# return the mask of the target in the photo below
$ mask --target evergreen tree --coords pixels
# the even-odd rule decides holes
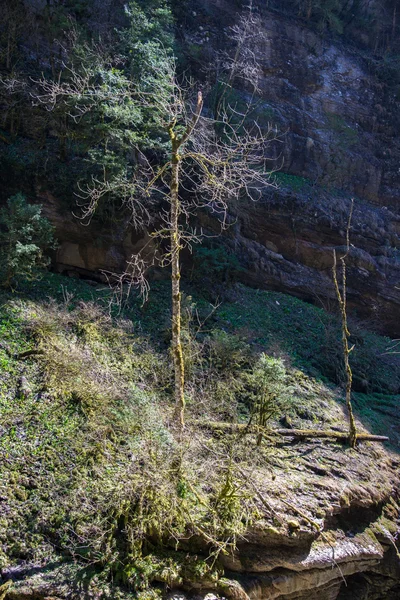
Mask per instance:
[[[32,278],[36,277],[39,269],[44,268],[49,264],[50,260],[44,251],[56,247],[53,228],[51,224],[41,213],[42,207],[38,205],[30,205],[23,194],[19,193],[9,199],[6,206],[0,212],[0,251],[2,262],[1,271],[4,286],[9,287],[15,279],[19,277]]]

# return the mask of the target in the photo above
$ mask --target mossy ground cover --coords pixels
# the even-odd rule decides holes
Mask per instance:
[[[287,173],[281,171],[277,171],[272,177],[273,182],[277,184],[279,187],[288,188],[296,192],[300,192],[309,191],[312,182],[307,178]]]
[[[338,357],[335,319],[317,308],[282,294],[252,290],[239,285],[231,292],[231,299],[215,307],[188,288],[184,300],[184,338],[187,375],[187,431],[182,445],[176,442],[173,426],[172,376],[169,357],[170,317],[169,284],[166,280],[154,284],[147,304],[134,299],[109,315],[110,291],[102,285],[95,286],[49,273],[40,281],[23,285],[15,292],[2,292],[0,300],[0,463],[0,559],[2,567],[23,563],[42,565],[61,556],[97,574],[88,576],[93,585],[106,586],[111,579],[148,598],[148,584],[179,585],[197,578],[217,589],[224,572],[216,558],[250,527],[273,527],[285,533],[293,513],[279,502],[285,485],[302,507],[323,518],[336,491],[335,473],[352,473],[345,491],[350,500],[361,484],[368,494],[389,495],[386,454],[367,445],[358,454],[331,443],[312,442],[298,447],[267,442],[258,447],[254,436],[217,435],[191,427],[191,420],[201,418],[245,422],[250,418],[256,392],[254,366],[263,352],[282,361],[286,373],[272,417],[303,428],[347,427],[340,393],[328,368]],[[372,392],[355,394],[355,404],[362,423],[375,432],[384,434],[393,423],[398,400],[394,392],[400,369],[396,358],[384,353],[388,340],[357,329],[358,343],[363,350],[357,359],[361,365],[373,364],[368,381]],[[243,473],[252,473],[253,480],[276,502],[279,518],[266,512]],[[327,475],[326,485],[320,489],[321,470]],[[306,520],[300,526],[311,529]],[[314,476],[316,488],[310,493]]]

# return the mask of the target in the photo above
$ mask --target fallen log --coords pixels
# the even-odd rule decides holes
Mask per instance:
[[[312,430],[290,429],[268,429],[262,428],[256,425],[252,425],[203,420],[196,420],[191,423],[198,427],[222,432],[246,434],[262,433],[266,438],[275,436],[290,437],[300,439],[310,438],[325,439],[330,438],[345,441],[349,439],[349,433],[347,432],[328,430]],[[383,436],[366,433],[357,433],[357,441],[375,441],[382,442],[390,440],[387,436]]]

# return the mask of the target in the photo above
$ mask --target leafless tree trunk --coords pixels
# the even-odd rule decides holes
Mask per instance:
[[[170,192],[170,233],[172,304],[172,348],[175,377],[175,416],[180,428],[184,428],[184,414],[185,406],[184,385],[185,381],[184,364],[181,336],[181,320],[180,263],[181,240],[179,224],[179,218],[181,211],[179,193],[179,182],[180,156],[179,151],[184,142],[189,138],[199,119],[203,104],[202,95],[199,91],[196,109],[193,119],[182,136],[178,138],[173,128],[176,123],[172,122],[168,129],[171,145],[171,169]]]
[[[97,84],[95,77],[83,67],[79,73],[70,69],[66,80],[42,80],[35,82],[39,90],[34,100],[51,111],[61,103],[65,103],[65,112],[76,122],[100,103],[115,102],[123,104],[128,100],[157,114],[158,121],[168,136],[169,144],[163,166],[153,166],[140,149],[135,148],[139,160],[131,175],[110,180],[105,170],[102,179],[92,178],[91,182],[80,189],[82,217],[86,222],[90,221],[102,197],[108,194],[116,195],[130,208],[132,224],[137,228],[161,221],[163,226],[151,233],[151,240],[168,240],[168,250],[162,250],[161,245],[157,259],[160,266],[171,266],[172,310],[172,350],[174,373],[175,422],[181,432],[184,426],[185,397],[184,392],[185,378],[181,331],[180,253],[183,248],[201,240],[201,235],[191,228],[191,220],[200,208],[217,215],[222,229],[226,224],[226,214],[229,203],[241,195],[254,199],[260,196],[265,185],[274,185],[269,181],[270,171],[267,167],[266,144],[276,138],[276,131],[271,127],[263,131],[249,115],[250,108],[241,112],[229,105],[221,107],[218,120],[202,116],[203,100],[201,92],[197,92],[197,101],[193,102],[193,85],[184,85],[177,79],[174,61],[165,59],[164,83],[158,89],[141,91],[140,86],[127,79],[122,80],[117,90],[105,90]],[[147,259],[144,253],[131,257],[125,273],[119,276],[119,282],[148,292],[148,286],[144,275]],[[163,197],[168,206],[152,216],[152,197],[156,195]]]
[[[180,211],[179,188],[179,158],[177,141],[172,138],[171,182],[170,187],[171,215],[171,230],[170,234],[171,254],[172,313],[172,349],[174,365],[175,379],[175,406],[176,418],[181,428],[184,428],[184,411],[185,407],[184,386],[184,363],[181,339],[181,315],[180,268],[180,256],[181,244],[179,228],[179,215]]]
[[[350,333],[348,329],[347,318],[346,278],[346,259],[349,253],[350,247],[350,229],[354,203],[354,199],[352,201],[349,218],[346,233],[346,253],[340,257],[342,276],[342,291],[340,288],[338,280],[336,251],[333,252],[333,265],[332,270],[335,289],[340,311],[342,328],[342,340],[343,354],[346,377],[346,406],[349,418],[349,443],[352,448],[356,446],[357,436],[356,425],[351,401],[352,383],[352,371],[349,360],[350,354],[355,346],[349,347],[349,341]]]

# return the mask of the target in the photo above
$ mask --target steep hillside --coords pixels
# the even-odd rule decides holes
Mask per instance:
[[[400,18],[396,0],[138,0],[131,2],[104,0],[2,0],[0,10],[0,600],[173,600],[397,600],[400,594],[400,341],[400,139]],[[348,327],[340,320],[332,270],[335,255],[347,268],[339,271],[339,295]],[[349,402],[354,410],[358,438],[349,436]]]
[[[1,294],[1,480],[1,571],[8,599],[43,598],[137,598],[156,598],[172,589],[195,590],[203,597],[211,591],[226,598],[305,598],[350,598],[355,589],[359,598],[396,599],[398,570],[395,548],[398,520],[400,422],[398,418],[400,367],[398,356],[386,353],[390,341],[357,329],[353,369],[359,377],[367,370],[369,390],[353,394],[360,431],[389,434],[391,444],[386,449],[377,442],[361,442],[355,451],[335,440],[267,436],[260,445],[256,433],[235,431],[236,423],[247,423],[257,399],[257,379],[264,350],[268,352],[274,373],[269,385],[277,385],[269,427],[346,431],[347,423],[341,391],[332,382],[340,372],[336,321],[321,310],[278,293],[258,292],[240,286],[215,310],[203,297],[185,296],[185,353],[188,403],[187,426],[181,445],[174,439],[172,390],[168,351],[170,309],[164,282],[156,285],[146,306],[128,304],[120,317],[110,318],[106,309],[110,292],[55,275],[21,289],[19,294]]]

